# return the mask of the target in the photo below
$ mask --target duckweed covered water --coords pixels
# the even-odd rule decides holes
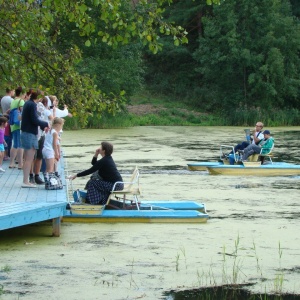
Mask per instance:
[[[124,129],[64,131],[62,143],[67,159],[68,174],[73,174],[88,168],[95,150],[104,139],[114,144],[113,156],[121,173],[129,175],[137,164],[141,172],[140,182],[142,191],[141,200],[188,200],[205,202],[210,218],[206,224],[85,224],[63,223],[61,238],[50,238],[51,228],[49,223],[28,226],[0,233],[0,271],[1,299],[55,299],[68,297],[68,299],[150,299],[163,299],[165,291],[183,291],[234,284],[246,284],[246,290],[252,294],[300,294],[300,263],[299,259],[300,229],[299,176],[289,177],[259,177],[211,176],[206,172],[187,171],[187,163],[193,161],[216,161],[219,156],[219,144],[234,144],[244,139],[243,127],[138,127]],[[271,130],[275,140],[275,160],[300,163],[300,153],[299,128],[266,128]],[[73,188],[82,188],[88,178],[76,178]]]

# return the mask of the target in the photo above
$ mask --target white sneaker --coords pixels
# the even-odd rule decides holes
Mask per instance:
[[[1,166],[0,168],[0,172],[5,172],[5,171]]]

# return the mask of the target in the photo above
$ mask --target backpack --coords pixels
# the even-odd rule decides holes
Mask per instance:
[[[20,101],[23,99],[20,99],[18,103],[18,107],[10,110],[9,117],[10,126],[11,125],[15,125],[19,126],[20,125],[20,121],[19,116],[21,116],[21,113],[19,109]]]
[[[13,108],[15,109],[11,109],[9,115],[9,119],[10,125],[18,125],[19,127],[20,123],[19,117],[21,114],[18,108]]]

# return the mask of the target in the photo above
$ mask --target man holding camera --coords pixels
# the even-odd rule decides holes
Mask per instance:
[[[265,130],[263,133],[264,138],[262,139],[264,140],[260,140],[258,144],[255,144],[255,143],[248,146],[244,149],[244,153],[242,159],[242,161],[246,161],[250,155],[257,154],[265,154],[270,152],[274,145],[274,140],[272,136],[271,138],[271,134],[269,130]]]
[[[257,122],[251,136],[251,144],[257,145],[261,142],[260,141],[264,139],[264,135],[263,135],[262,131],[264,124],[261,122]],[[236,145],[234,148],[234,151],[235,153],[240,150],[244,150],[248,145],[249,147],[249,142],[245,141],[241,143]]]

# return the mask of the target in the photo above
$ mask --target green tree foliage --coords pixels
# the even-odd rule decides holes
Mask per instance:
[[[290,2],[292,6],[292,11],[294,15],[298,18],[300,18],[300,1],[296,0],[290,0]]]
[[[0,0],[0,54],[1,82],[2,88],[9,84],[13,85],[34,86],[41,85],[42,89],[57,95],[62,102],[68,104],[74,115],[78,115],[82,123],[86,122],[89,114],[99,114],[104,110],[114,113],[118,110],[124,98],[124,90],[118,95],[108,95],[99,90],[90,76],[78,72],[76,67],[82,58],[80,49],[75,43],[71,48],[60,49],[57,44],[57,39],[61,33],[62,27],[67,22],[75,25],[78,36],[83,38],[85,46],[89,46],[95,43],[104,43],[112,47],[117,47],[121,45],[127,45],[133,41],[139,40],[154,53],[158,52],[161,48],[160,37],[165,34],[173,37],[175,45],[187,42],[185,29],[166,22],[163,18],[163,4],[172,4],[170,0],[147,1],[143,0],[138,1],[114,0],[80,0],[76,1],[70,0]],[[99,13],[97,22],[90,16],[93,9]]]
[[[199,42],[199,49],[193,54],[198,63],[197,71],[202,75],[201,89],[202,105],[212,109],[233,109],[240,106],[247,108],[255,107],[268,108],[275,107],[279,108],[286,107],[300,108],[299,95],[300,83],[299,79],[300,71],[299,50],[300,42],[300,29],[299,24],[292,16],[289,2],[284,0],[231,0],[213,8],[213,14],[202,18],[204,29],[204,33]]]
[[[147,68],[145,77],[148,88],[153,92],[174,96],[181,99],[188,99],[193,98],[196,91],[201,80],[201,75],[193,70],[197,63],[193,56],[193,52],[198,48],[198,39],[203,30],[201,20],[201,16],[212,9],[206,5],[206,1],[180,0],[176,0],[172,6],[166,7],[165,18],[170,22],[174,22],[183,26],[187,32],[188,43],[174,48],[171,41],[167,38],[163,38],[163,50],[155,55],[148,51],[145,56],[145,59]]]
[[[88,47],[85,45],[86,41],[77,34],[77,29],[75,25],[65,21],[61,29],[60,34],[57,39],[56,44],[62,53],[66,49],[72,48],[75,44],[79,48],[82,54],[82,60],[77,64],[76,68],[81,75],[87,74],[94,79],[95,84],[107,95],[112,94],[118,95],[122,90],[126,90],[126,99],[141,89],[143,81],[143,75],[144,71],[141,56],[142,45],[139,41],[117,47],[112,47],[102,42],[93,43]],[[101,22],[98,11],[94,10],[89,13],[90,17],[94,19],[95,24],[97,28],[101,28]],[[97,39],[98,35],[94,33],[89,36],[90,39]]]
[[[86,57],[84,54],[82,59],[77,68],[80,74],[89,74],[104,93],[109,94],[119,94],[122,90],[126,91],[126,99],[134,94],[142,88],[143,84],[143,76],[144,72],[142,62],[140,46],[136,44],[128,45],[115,49],[103,44],[98,44],[89,48],[95,49],[93,55]],[[105,50],[102,48],[110,48]]]
[[[174,1],[173,6],[166,8],[165,19],[184,25],[188,34],[189,43],[173,49],[168,40],[163,39],[164,43],[163,51],[155,55],[146,53],[147,68],[146,81],[151,90],[185,100],[205,110],[220,110],[242,106],[244,108],[263,106],[278,108],[299,107],[299,25],[291,13],[289,1],[260,1],[232,0],[223,2],[218,6],[206,6],[204,1]],[[298,1],[294,1],[294,8],[299,7]]]

